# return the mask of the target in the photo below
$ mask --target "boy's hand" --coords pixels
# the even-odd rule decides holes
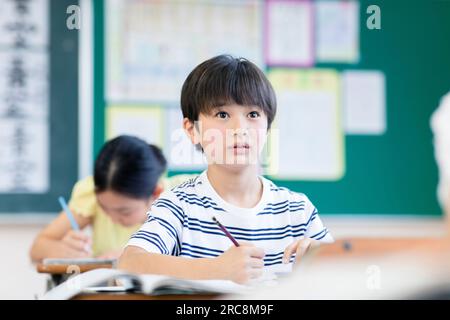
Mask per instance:
[[[114,250],[108,251],[98,256],[97,258],[102,259],[118,259],[121,255],[123,252],[123,250],[121,249],[117,250]]]
[[[265,254],[263,249],[256,247],[250,243],[240,243],[240,247],[233,246],[217,258],[219,267],[224,279],[228,279],[240,284],[244,284],[250,280],[260,277],[263,272],[264,263],[263,258]]]
[[[62,243],[67,247],[67,253],[68,257],[79,258],[88,257],[92,255],[91,248],[91,241],[90,237],[85,234],[81,231],[69,230],[63,238]]]
[[[294,242],[287,247],[286,248],[284,252],[283,259],[283,263],[289,263],[291,257],[295,252],[296,254],[295,263],[298,263],[300,261],[301,257],[305,255],[309,250],[320,245],[320,242],[316,240],[309,238],[304,238],[306,239],[301,239]]]

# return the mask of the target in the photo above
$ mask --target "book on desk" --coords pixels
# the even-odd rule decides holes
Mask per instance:
[[[100,292],[137,292],[149,295],[190,294],[237,294],[246,292],[250,289],[248,286],[240,285],[228,280],[188,280],[159,275],[140,275],[121,270],[113,269],[95,269],[75,276],[47,292],[41,299],[46,300],[65,300],[70,299],[80,294]],[[115,282],[115,286],[110,284]]]

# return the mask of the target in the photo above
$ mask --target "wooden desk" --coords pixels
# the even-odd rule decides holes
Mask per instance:
[[[49,279],[47,281],[47,291],[64,282],[71,276],[78,273],[81,273],[96,269],[103,268],[112,268],[114,264],[78,264],[80,265],[72,264],[69,265],[65,264],[55,264],[45,265],[42,263],[37,263],[36,269],[38,273],[45,273],[50,275]]]
[[[72,300],[207,300],[220,299],[221,295],[215,294],[175,295],[148,295],[137,293],[86,293],[75,296]]]
[[[334,243],[321,245],[314,255],[314,259],[338,258],[350,258],[372,256],[391,254],[410,251],[417,251],[438,252],[444,250],[450,246],[447,240],[442,238],[359,238],[351,238],[347,239],[337,239]]]
[[[376,259],[398,253],[404,253],[410,251],[417,252],[436,253],[438,257],[443,252],[449,252],[450,244],[448,240],[441,238],[384,238],[380,239],[376,238],[350,238],[337,240],[332,244],[324,244],[305,256],[305,260],[308,259],[308,263],[319,264],[326,263],[328,259],[347,259],[367,257]],[[192,300],[221,299],[222,295],[170,295],[152,296],[135,293],[105,293],[87,293],[76,296],[73,300]]]
[[[57,264],[53,265],[44,265],[41,263],[39,263],[36,268],[37,272],[39,273],[56,274],[58,275],[67,274],[71,275],[73,270],[75,266],[77,270],[81,273],[92,270],[100,268],[112,268],[113,264],[90,264],[82,265],[84,264],[79,265],[67,265],[63,264],[61,265]]]

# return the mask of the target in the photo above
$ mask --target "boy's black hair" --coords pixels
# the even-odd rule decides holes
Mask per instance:
[[[216,107],[234,103],[239,105],[256,106],[260,107],[267,117],[268,121],[268,127],[269,129],[276,114],[276,97],[273,89],[270,83],[264,74],[255,64],[244,58],[235,58],[230,55],[219,55],[201,63],[189,74],[183,85],[181,95],[181,105],[183,116],[193,122],[197,121],[200,113],[209,114],[215,106]]]
[[[95,162],[94,176],[95,192],[101,192],[109,190],[137,199],[148,199],[153,193],[161,174],[166,170],[167,162],[163,154],[159,148],[153,145],[149,145],[145,141],[133,136],[123,135],[115,138],[107,142],[101,150]]]

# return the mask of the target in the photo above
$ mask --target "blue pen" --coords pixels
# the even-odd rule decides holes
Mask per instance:
[[[77,231],[81,230],[80,229],[74,217],[67,204],[65,200],[61,195],[58,199],[59,202],[62,208],[66,214],[69,220],[73,230]]]

